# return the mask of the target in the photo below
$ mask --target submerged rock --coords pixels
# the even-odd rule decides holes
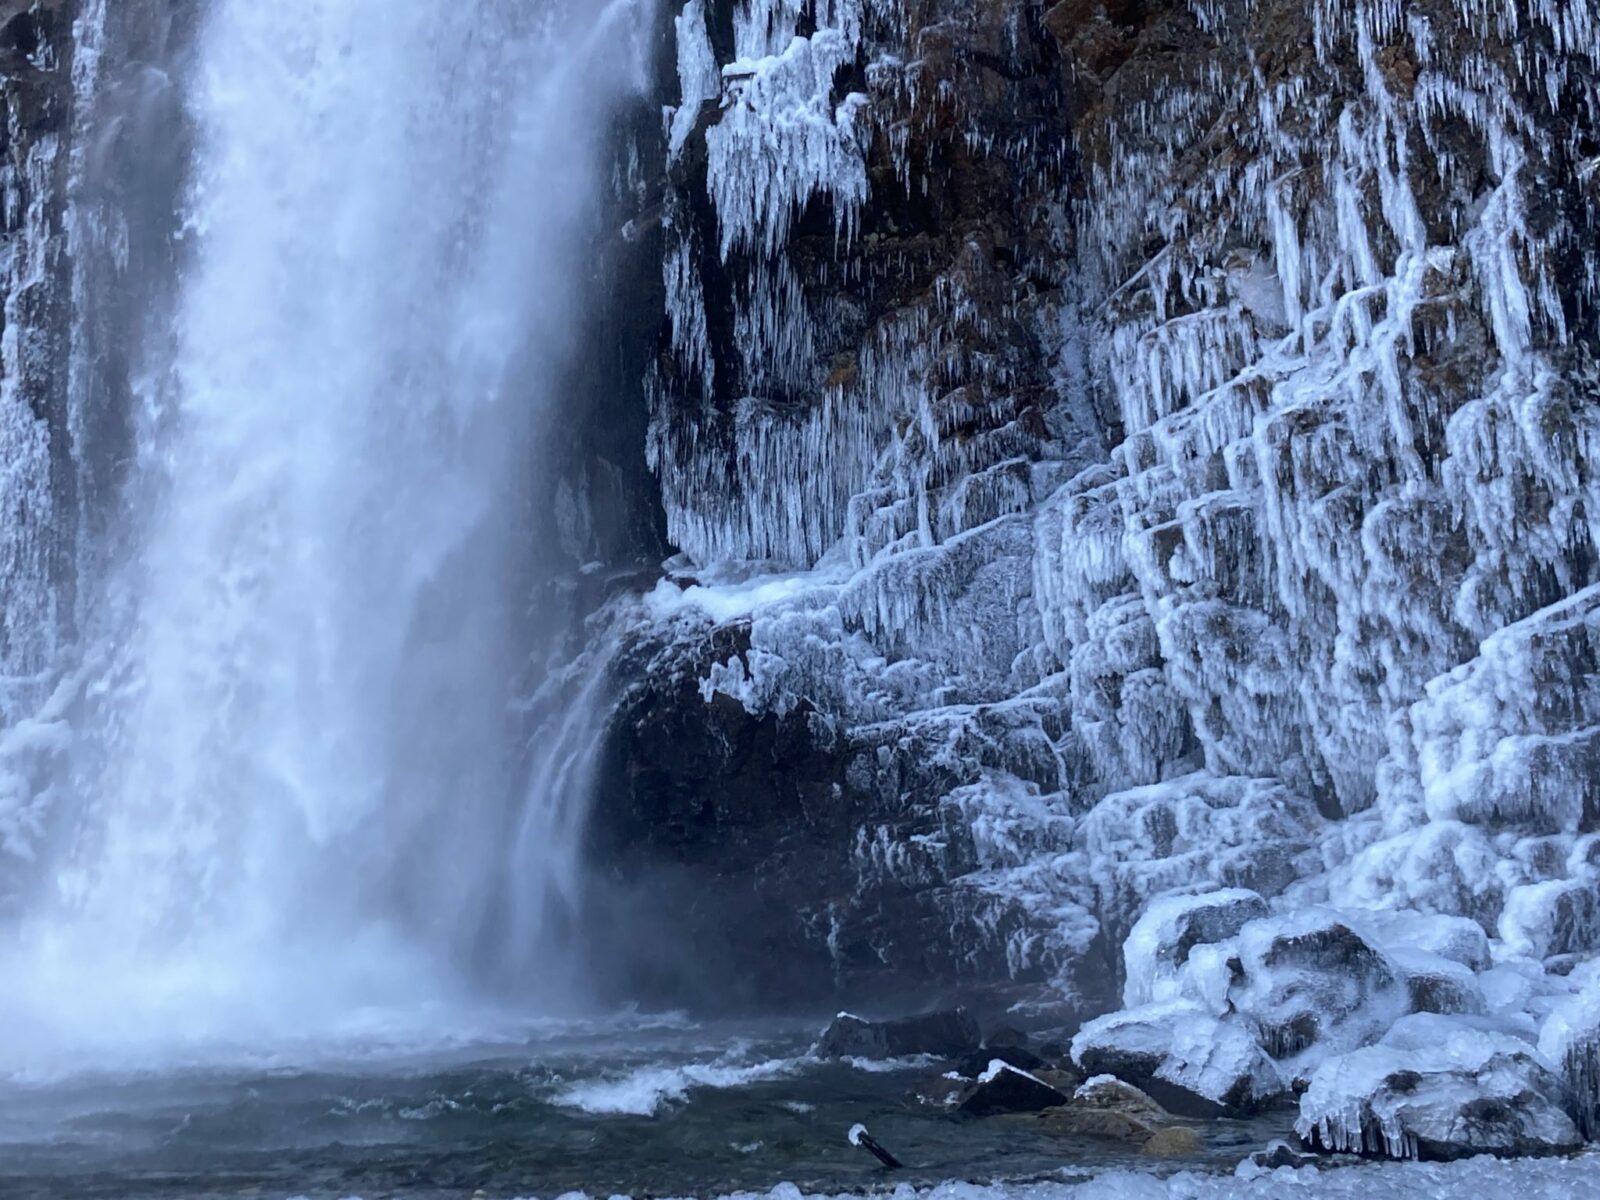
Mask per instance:
[[[1066,1137],[1085,1137],[1121,1143],[1134,1147],[1142,1147],[1162,1130],[1157,1122],[1133,1113],[1073,1104],[1062,1107],[1053,1107],[1039,1114],[1040,1127],[1054,1135]]]
[[[1275,1170],[1281,1167],[1288,1167],[1292,1169],[1315,1165],[1319,1162],[1316,1155],[1306,1153],[1282,1140],[1274,1140],[1264,1149],[1252,1153],[1246,1161],[1254,1167],[1263,1170]]]
[[[817,1053],[825,1057],[854,1057],[878,1059],[923,1056],[958,1059],[979,1049],[980,1041],[977,1023],[966,1009],[956,1009],[878,1022],[870,1021],[849,1013],[839,1012],[817,1044]]]
[[[1191,1128],[1183,1126],[1172,1126],[1155,1131],[1139,1150],[1141,1154],[1153,1157],[1184,1157],[1198,1154],[1205,1144],[1199,1134]]]

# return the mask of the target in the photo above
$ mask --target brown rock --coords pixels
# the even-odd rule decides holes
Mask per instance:
[[[1142,1147],[1161,1131],[1149,1122],[1135,1115],[1110,1110],[1069,1105],[1040,1113],[1038,1119],[1040,1126],[1049,1133],[1065,1137],[1087,1137]]]
[[[1156,1131],[1140,1149],[1140,1154],[1156,1157],[1185,1157],[1199,1154],[1204,1146],[1203,1140],[1191,1127],[1171,1126]]]

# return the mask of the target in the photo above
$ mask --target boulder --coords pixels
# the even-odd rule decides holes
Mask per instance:
[[[1148,1095],[1133,1085],[1108,1074],[1095,1076],[1085,1081],[1073,1093],[1073,1103],[1082,1107],[1117,1111],[1155,1119],[1166,1118],[1167,1112]]]
[[[1442,1161],[1488,1154],[1515,1156],[1565,1153],[1579,1148],[1583,1139],[1567,1111],[1567,1093],[1563,1084],[1519,1037],[1489,1028],[1484,1021],[1419,1014],[1403,1019],[1376,1045],[1328,1059],[1312,1074],[1295,1128],[1306,1147],[1323,1152],[1353,1152],[1367,1156]]]
[[[874,1059],[926,1056],[955,1060],[979,1050],[980,1041],[977,1023],[965,1009],[954,1009],[880,1022],[870,1021],[849,1013],[839,1013],[821,1037],[815,1052],[824,1057],[854,1057]]]
[[[1035,1076],[997,1059],[978,1078],[975,1085],[959,1103],[957,1110],[967,1116],[982,1117],[1011,1113],[1030,1113],[1067,1105],[1068,1096]]]
[[[1038,1114],[1039,1127],[1053,1135],[1065,1137],[1082,1137],[1121,1143],[1136,1148],[1142,1147],[1162,1129],[1155,1122],[1132,1113],[1072,1104],[1067,1106],[1053,1107]]]
[[[1032,1041],[1027,1033],[1012,1026],[1002,1025],[991,1028],[985,1035],[983,1044],[986,1049],[1001,1047],[1028,1048],[1032,1047]]]
[[[1172,1115],[1136,1087],[1108,1075],[1101,1075],[1087,1081],[1077,1088],[1067,1106],[1051,1109],[1038,1115],[1041,1126],[1049,1132],[1061,1136],[1085,1137],[1122,1143],[1150,1156],[1182,1156],[1196,1153],[1200,1147],[1200,1138],[1186,1126],[1172,1124]]]
[[[1125,972],[1124,1005],[1131,1006],[1175,998],[1181,990],[1176,976],[1196,946],[1221,942],[1236,935],[1247,922],[1269,915],[1267,904],[1258,893],[1245,889],[1229,889],[1197,895],[1165,896],[1153,900],[1129,933],[1123,948]]]
[[[983,1050],[967,1055],[961,1059],[957,1069],[959,1073],[973,1079],[985,1071],[993,1061],[998,1060],[1024,1071],[1035,1071],[1047,1068],[1050,1064],[1043,1058],[1024,1047],[1013,1045],[986,1046]]]
[[[1230,944],[1198,953],[1189,970],[1200,993],[1218,998],[1218,1010],[1232,1009],[1258,1029],[1260,1044],[1290,1078],[1301,1078],[1327,1056],[1370,1044],[1413,1008],[1413,997],[1403,971],[1341,916],[1330,910],[1310,909],[1250,922]]]
[[[1560,1071],[1568,1087],[1569,1111],[1579,1131],[1587,1141],[1600,1140],[1600,970],[1594,970],[1593,977],[1578,993],[1558,1004],[1544,1022],[1540,1032],[1539,1048],[1543,1057]]]
[[[1248,1030],[1233,1021],[1216,1019],[1194,1004],[1178,1001],[1147,1005],[1102,1017],[1086,1025],[1072,1041],[1074,1063],[1091,1076],[1107,1074],[1137,1086],[1170,1112],[1189,1117],[1207,1118],[1250,1115],[1284,1092],[1282,1077]]]
[[[1203,1140],[1194,1129],[1184,1126],[1170,1126],[1157,1130],[1140,1148],[1140,1154],[1152,1157],[1187,1157],[1199,1154],[1204,1148]]]

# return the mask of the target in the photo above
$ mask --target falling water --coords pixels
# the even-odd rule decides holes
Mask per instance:
[[[375,1008],[453,1001],[443,980],[491,974],[497,957],[535,964],[549,892],[569,888],[581,822],[571,818],[586,739],[567,729],[561,763],[525,763],[516,690],[540,632],[525,600],[542,569],[529,528],[542,441],[581,319],[587,248],[605,177],[606,125],[640,79],[642,1],[210,0],[185,101],[196,142],[182,230],[179,299],[170,336],[155,339],[137,389],[134,465],[117,537],[130,549],[102,585],[69,759],[73,829],[19,935],[0,1015],[14,1034],[105,1041],[314,1032]],[[554,1004],[555,969],[516,972],[520,1005]],[[601,685],[591,680],[569,724],[595,709]]]

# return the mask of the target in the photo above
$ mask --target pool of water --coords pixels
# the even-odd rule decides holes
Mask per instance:
[[[1027,1118],[961,1119],[912,1102],[914,1086],[943,1069],[928,1063],[856,1064],[818,1060],[808,1055],[818,1024],[699,1025],[667,1022],[596,1030],[569,1029],[409,1053],[393,1050],[283,1054],[253,1062],[89,1072],[0,1082],[0,1194],[11,1200],[200,1200],[213,1197],[407,1198],[545,1196],[578,1189],[597,1195],[706,1195],[794,1182],[804,1189],[868,1190],[896,1183],[1023,1178],[1152,1163],[1115,1144],[1049,1135]],[[1168,1167],[1229,1169],[1251,1150],[1284,1133],[1284,1118],[1208,1124],[1203,1155]],[[890,1174],[845,1137],[861,1121],[907,1165]]]

